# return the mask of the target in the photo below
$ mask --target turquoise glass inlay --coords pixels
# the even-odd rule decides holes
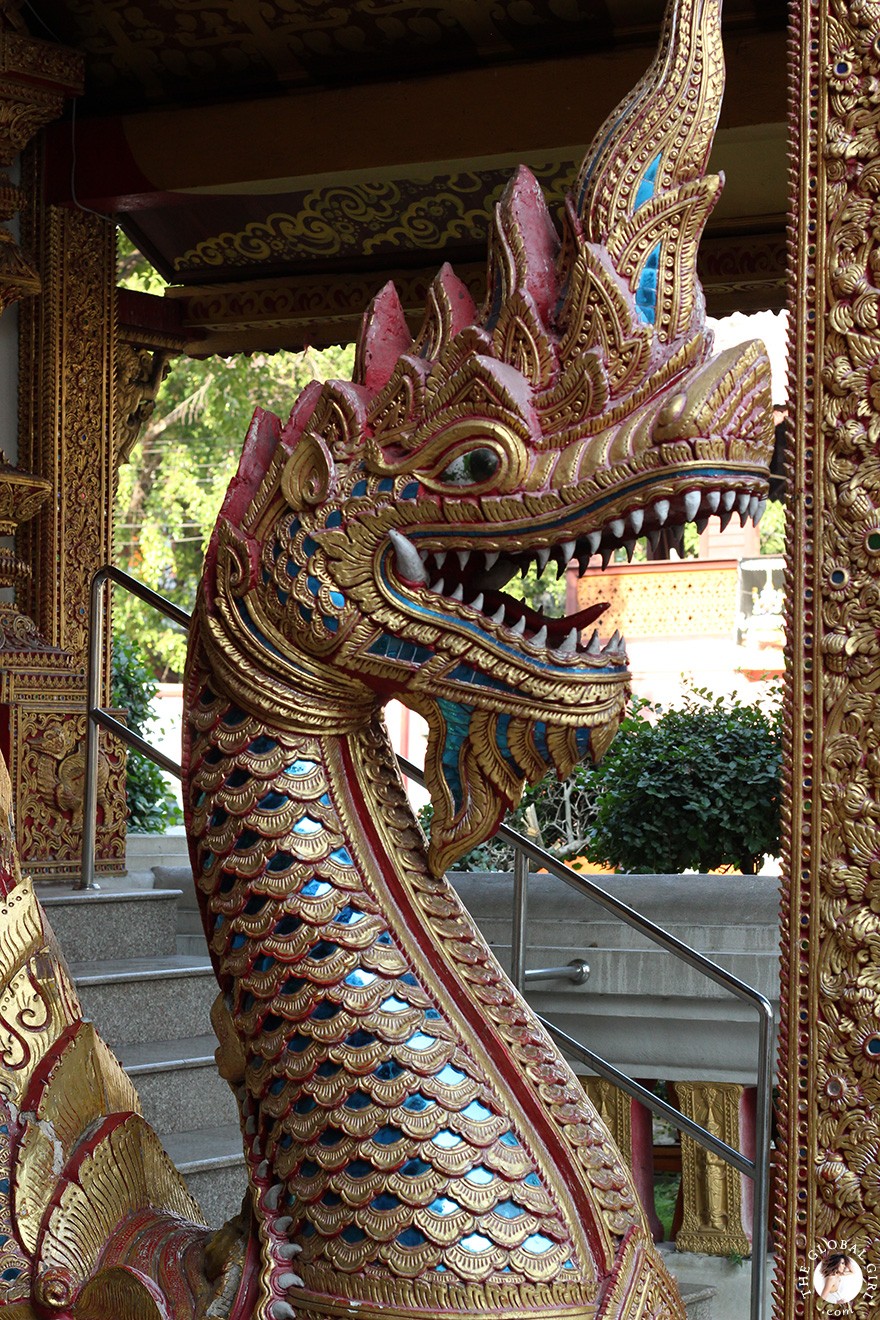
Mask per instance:
[[[482,1165],[478,1165],[471,1169],[465,1176],[466,1180],[476,1186],[484,1186],[488,1185],[494,1181],[495,1177],[493,1172]]]
[[[436,1038],[430,1036],[422,1032],[417,1032],[405,1042],[406,1047],[417,1052],[423,1052],[429,1050],[436,1042]]]
[[[656,189],[657,176],[663,153],[659,153],[647,168],[639,184],[636,194],[634,210],[637,210],[654,196]]]
[[[483,1122],[493,1117],[492,1111],[474,1099],[463,1111],[463,1116],[472,1121],[477,1122]]]
[[[380,1007],[381,1011],[392,1013],[399,1013],[410,1008],[408,1003],[392,995],[381,1002]]]
[[[490,1250],[493,1245],[490,1239],[479,1233],[474,1233],[469,1235],[461,1240],[461,1246],[466,1250],[475,1254]]]
[[[642,320],[649,324],[654,324],[656,319],[659,267],[662,246],[659,242],[649,255],[643,267],[635,297],[637,310]]]
[[[355,968],[345,979],[345,984],[355,988],[365,988],[372,984],[377,978],[376,974],[360,968]]]
[[[495,1213],[505,1219],[512,1220],[522,1217],[526,1212],[520,1205],[513,1201],[508,1200],[498,1204],[495,1208]]]
[[[300,893],[307,897],[322,897],[331,891],[333,887],[329,883],[313,878],[304,885]]]
[[[466,1073],[457,1069],[452,1064],[446,1064],[437,1075],[437,1080],[447,1087],[458,1087],[465,1081],[467,1077]]]
[[[457,1203],[445,1197],[438,1197],[428,1207],[430,1211],[438,1215],[447,1216],[454,1214],[462,1208]]]
[[[536,1233],[526,1238],[522,1245],[524,1249],[534,1254],[544,1254],[553,1249],[554,1243],[541,1233]]]
[[[292,826],[292,832],[301,836],[312,836],[325,828],[322,823],[306,814]]]
[[[316,769],[316,763],[310,760],[301,758],[296,760],[286,767],[284,773],[292,777],[299,777],[307,775]]]
[[[441,1149],[448,1150],[454,1149],[462,1144],[462,1139],[459,1135],[452,1132],[447,1129],[443,1129],[432,1137],[433,1143]]]

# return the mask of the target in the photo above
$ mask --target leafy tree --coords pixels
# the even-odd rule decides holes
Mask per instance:
[[[127,776],[126,791],[128,814],[128,829],[134,832],[157,833],[182,822],[182,814],[158,766],[140,753],[130,750],[127,754]],[[135,645],[117,636],[113,644],[111,675],[112,700],[114,706],[125,711],[128,728],[144,737],[148,737],[152,716],[151,704],[158,687]]]
[[[601,763],[590,773],[597,804],[586,851],[593,860],[635,873],[674,873],[689,869],[708,871],[735,865],[744,873],[753,873],[766,854],[778,851],[782,721],[780,704],[769,710],[695,689],[680,708],[665,711],[637,700]]]

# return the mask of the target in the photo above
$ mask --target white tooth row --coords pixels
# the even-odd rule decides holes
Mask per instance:
[[[428,586],[428,575],[425,562],[429,554],[433,554],[434,564],[441,570],[449,552],[418,551],[404,534],[392,529],[389,534],[400,571],[408,580]],[[502,602],[493,615],[486,616],[495,626],[503,626],[512,636],[522,640],[523,644],[536,650],[545,650],[547,646],[547,629],[544,625],[530,637],[525,637],[526,621],[524,615],[519,615],[515,622],[507,624],[505,607]],[[481,613],[484,607],[484,595],[481,591],[469,602],[465,602],[463,588],[461,582],[446,596],[444,579],[440,577],[429,584],[430,592],[464,604]],[[603,648],[596,629],[586,649],[591,656],[623,648],[623,642],[617,631]],[[565,639],[553,650],[561,657],[578,652],[579,628],[572,627]],[[569,541],[556,548],[554,552],[561,560],[566,567],[575,554],[575,541]],[[472,553],[465,548],[454,552],[463,571]],[[493,567],[499,556],[499,551],[485,554],[485,567],[487,571]],[[551,550],[542,550],[537,553],[542,570],[547,563]]]
[[[727,527],[734,510],[739,514],[742,526],[750,518],[757,528],[766,508],[767,500],[744,492],[738,494],[733,490],[706,492],[692,490],[683,496],[685,522],[694,522],[700,532],[704,531],[710,517],[717,514],[722,532]],[[603,569],[607,565],[617,545],[624,545],[628,559],[632,559],[636,541],[642,533],[645,516],[644,509],[635,509],[623,517],[610,521],[603,532],[595,531],[582,539],[583,550],[579,558],[581,569],[585,568],[589,559],[601,550]],[[653,550],[656,546],[670,511],[670,500],[660,498],[651,507],[654,517],[655,526],[645,534]],[[601,546],[603,537],[609,537],[609,542]]]

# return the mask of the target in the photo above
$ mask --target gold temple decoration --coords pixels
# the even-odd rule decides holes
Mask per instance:
[[[858,1257],[867,1283],[846,1312],[863,1320],[877,1313],[876,1281],[880,1263],[880,983],[877,970],[880,785],[878,684],[880,605],[880,492],[876,443],[880,434],[880,238],[876,221],[880,147],[880,8],[867,0],[830,0],[820,5],[793,5],[792,47],[796,60],[792,102],[796,183],[792,256],[796,275],[790,303],[794,348],[790,397],[794,420],[788,537],[792,548],[788,584],[787,784],[782,939],[779,1175],[776,1182],[778,1281],[776,1313],[780,1320],[826,1313],[812,1289],[812,1272],[830,1242]]]
[[[681,1134],[682,1178],[684,1186],[682,1224],[676,1236],[677,1250],[721,1256],[735,1255],[746,1256],[751,1252],[751,1244],[743,1226],[742,1176],[716,1154],[698,1144],[685,1133]],[[740,1110],[743,1092],[742,1085],[735,1083],[675,1082],[675,1093],[682,1112],[735,1149],[740,1149]]]
[[[83,89],[83,58],[79,53],[30,36],[20,16],[21,5],[10,1],[0,9],[0,167],[9,167],[38,131],[61,114],[66,97],[79,95]],[[32,261],[3,222],[11,219],[22,207],[22,192],[4,173],[0,171],[0,313],[11,303],[40,291],[40,276]]]

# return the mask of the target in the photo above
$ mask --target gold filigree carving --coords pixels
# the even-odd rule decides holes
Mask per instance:
[[[857,1254],[865,1269],[880,1269],[880,1190],[874,1173],[880,1150],[880,1040],[876,967],[878,858],[876,824],[880,808],[876,691],[880,508],[876,448],[880,427],[880,355],[877,206],[880,51],[880,10],[866,0],[831,0],[820,7],[795,5],[798,101],[796,106],[797,212],[793,238],[798,278],[790,300],[796,347],[793,372],[794,435],[789,519],[787,753],[791,768],[786,797],[782,915],[783,977],[781,998],[780,1115],[781,1175],[777,1181],[775,1214],[781,1285],[776,1304],[779,1318],[797,1313],[802,1283],[830,1238]],[[850,1305],[854,1316],[869,1317],[877,1306],[865,1289]]]
[[[683,1195],[683,1219],[675,1241],[678,1250],[725,1256],[735,1253],[744,1257],[751,1251],[751,1245],[742,1225],[742,1181],[740,1173],[717,1155],[698,1144],[685,1133],[681,1135]],[[735,1149],[741,1149],[740,1118],[743,1088],[740,1084],[676,1082],[675,1093],[682,1112]]]
[[[120,337],[117,347],[116,412],[116,465],[128,462],[142,430],[154,412],[159,389],[169,370],[174,351],[168,349],[139,346]]]

